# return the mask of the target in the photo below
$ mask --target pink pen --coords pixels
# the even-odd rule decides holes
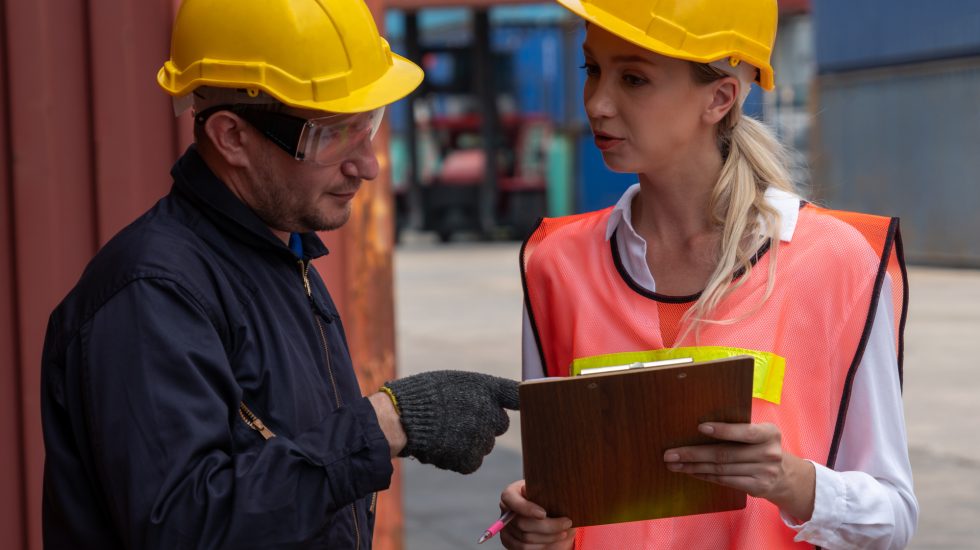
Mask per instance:
[[[491,525],[478,540],[478,544],[481,544],[488,540],[497,534],[512,520],[515,515],[514,511],[508,510],[506,512],[502,513],[498,520]]]

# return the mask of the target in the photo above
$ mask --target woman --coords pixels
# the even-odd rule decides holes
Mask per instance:
[[[611,209],[543,222],[526,244],[521,258],[525,283],[525,378],[572,375],[593,356],[633,352],[650,358],[744,352],[786,363],[771,386],[755,388],[752,424],[705,423],[696,428],[717,440],[717,444],[666,450],[650,464],[744,491],[750,495],[745,510],[575,529],[567,518],[546,518],[545,511],[525,498],[523,480],[510,485],[502,494],[502,506],[518,513],[500,536],[506,548],[774,548],[817,545],[826,548],[901,548],[913,533],[918,511],[912,487],[901,401],[901,340],[906,304],[905,282],[897,220],[821,209],[800,200],[790,179],[783,150],[764,125],[740,113],[752,81],[769,90],[774,86],[770,58],[777,22],[776,0],[557,0],[586,21],[584,103],[596,144],[610,170],[639,174],[639,180]]]

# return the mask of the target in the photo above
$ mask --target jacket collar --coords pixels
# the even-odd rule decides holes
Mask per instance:
[[[171,171],[175,191],[197,205],[213,222],[235,238],[252,246],[274,250],[291,258],[296,258],[289,247],[275,236],[260,218],[234,195],[222,181],[215,176],[198,152],[195,145],[191,145],[174,165]],[[305,233],[300,236],[305,258],[314,259],[330,253],[326,247],[315,233]]]

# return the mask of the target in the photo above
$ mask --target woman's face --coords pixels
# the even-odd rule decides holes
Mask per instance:
[[[586,75],[584,94],[585,108],[596,142],[608,167],[613,171],[628,173],[658,173],[683,158],[695,158],[702,147],[715,147],[713,119],[704,115],[712,106],[715,86],[697,84],[694,80],[690,63],[654,53],[626,41],[595,25],[589,25],[583,47]]]

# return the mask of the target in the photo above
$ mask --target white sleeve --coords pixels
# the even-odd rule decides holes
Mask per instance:
[[[907,545],[915,529],[918,515],[918,504],[913,491],[894,337],[890,279],[885,279],[865,352],[855,377],[835,470],[816,464],[816,492],[813,515],[807,523],[797,524],[784,515],[783,521],[798,532],[795,540],[808,542],[830,550],[855,548],[870,549],[900,549]]]
[[[528,312],[525,305],[523,313],[522,344],[522,378],[526,380],[546,377],[544,367],[542,363],[539,348],[536,341]]]

